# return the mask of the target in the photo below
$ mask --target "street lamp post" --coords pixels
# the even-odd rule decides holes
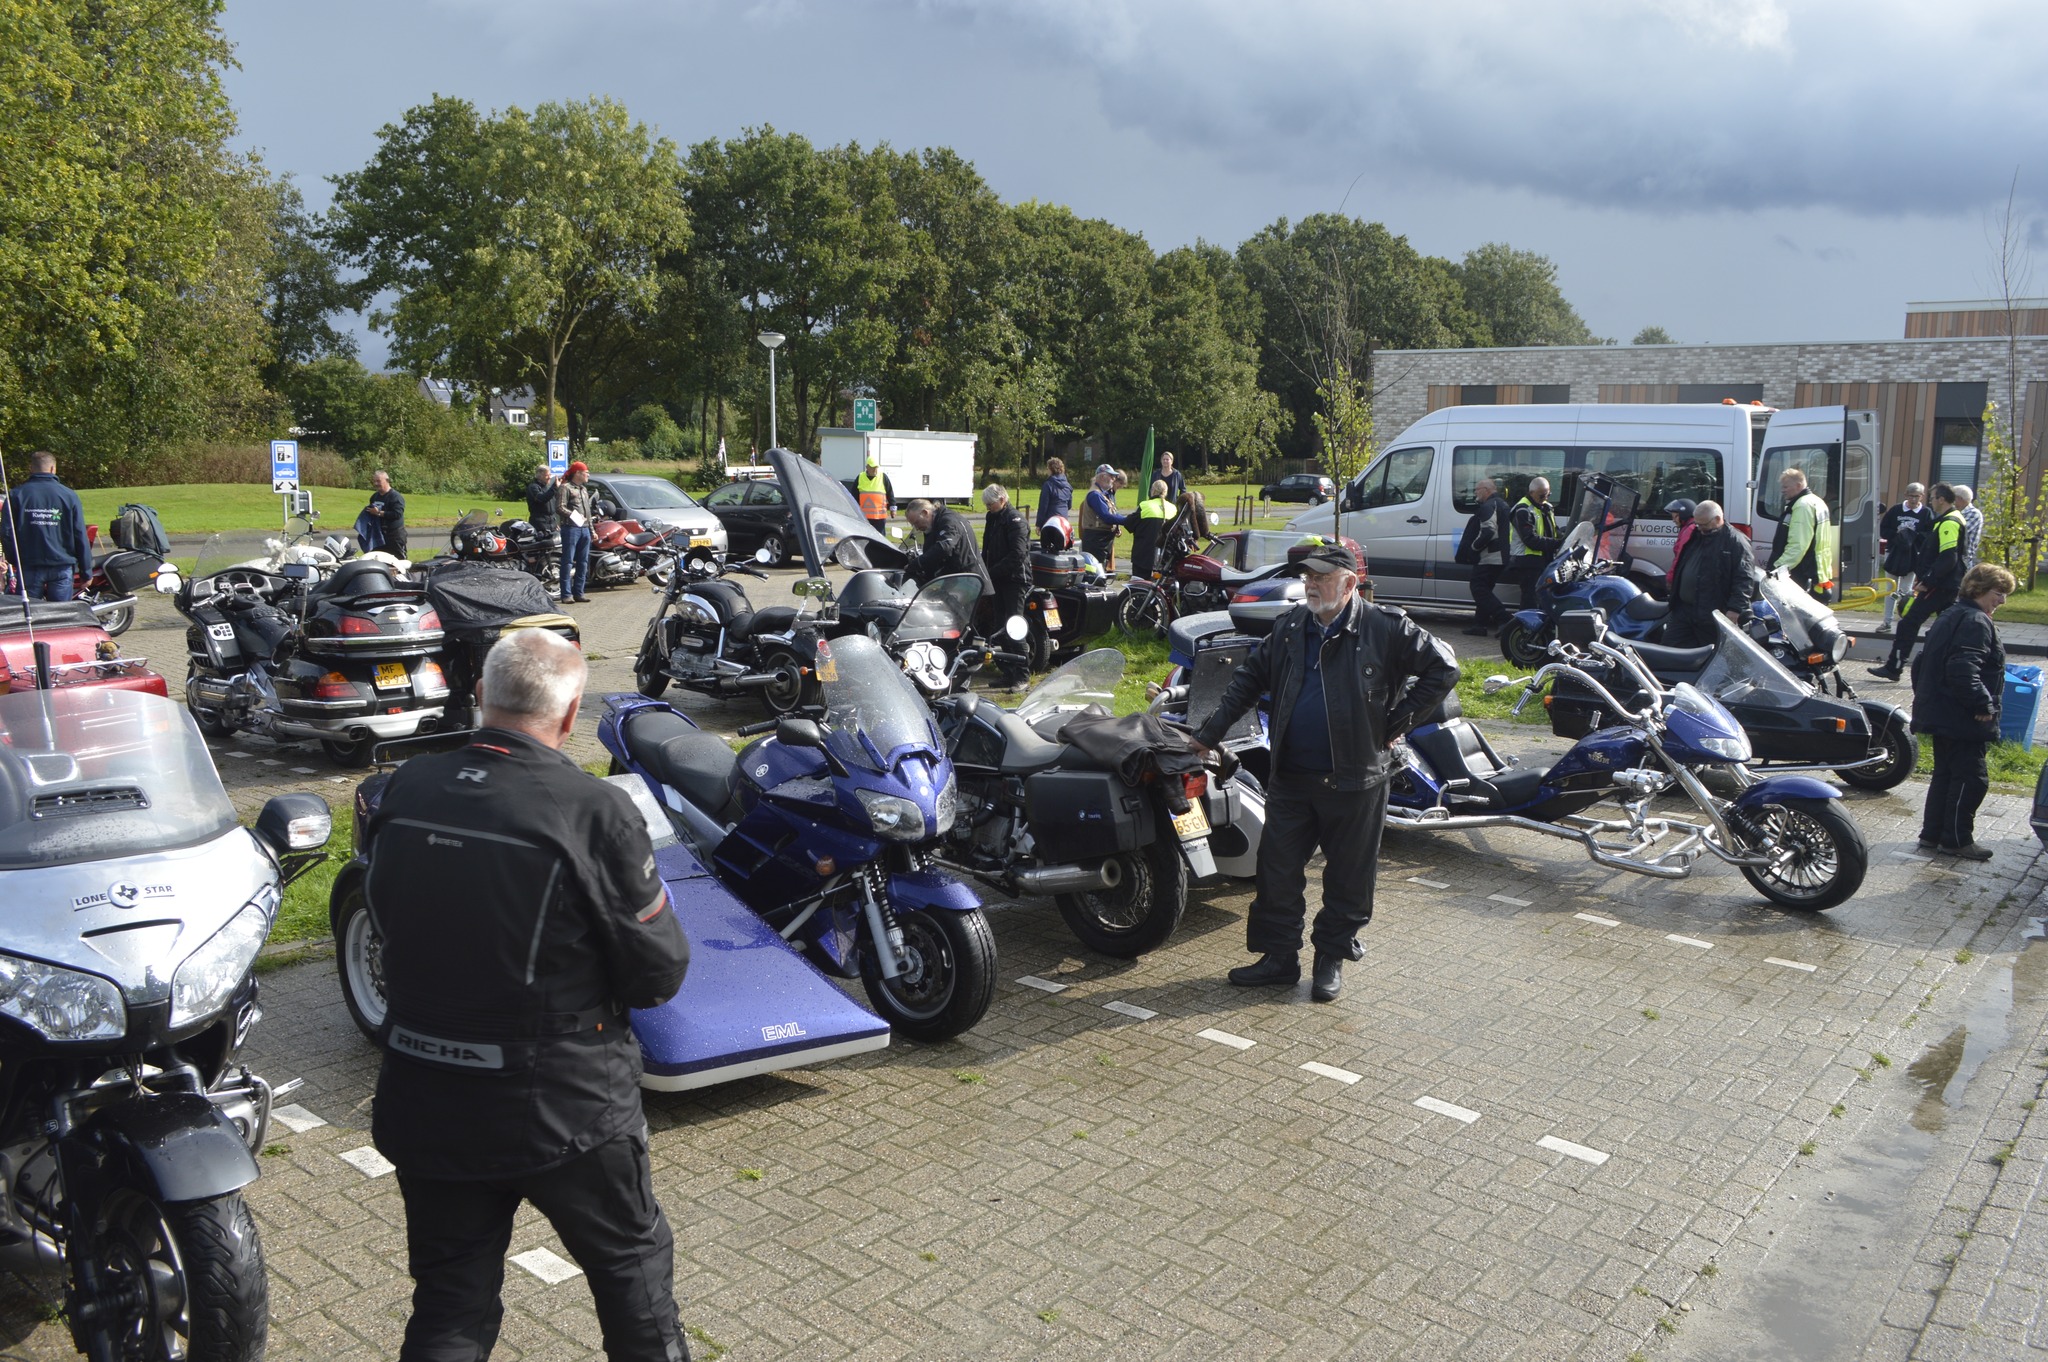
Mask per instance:
[[[768,350],[770,363],[770,448],[779,448],[779,439],[777,430],[775,356],[776,349],[784,343],[786,337],[779,332],[765,331],[758,335],[757,340]]]

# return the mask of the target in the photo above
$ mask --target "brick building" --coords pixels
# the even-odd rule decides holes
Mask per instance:
[[[1502,348],[1380,352],[1375,358],[1375,426],[1388,439],[1422,415],[1445,406],[1524,403],[1761,401],[1776,408],[1833,405],[1875,409],[1879,415],[1882,497],[1894,501],[1907,481],[1981,481],[1982,412],[1988,399],[2005,406],[2009,369],[2016,374],[2021,414],[2019,443],[2038,486],[2048,451],[2048,299],[2024,299],[2009,309],[1996,302],[1909,303],[1903,339],[1864,342]],[[2017,338],[2008,345],[2008,317]]]

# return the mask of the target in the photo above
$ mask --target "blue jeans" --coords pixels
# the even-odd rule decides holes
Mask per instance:
[[[70,565],[51,568],[21,568],[26,595],[31,599],[66,603],[74,598],[74,574]]]
[[[561,596],[566,597],[586,595],[593,538],[590,527],[564,524],[561,531],[562,556],[561,573]]]

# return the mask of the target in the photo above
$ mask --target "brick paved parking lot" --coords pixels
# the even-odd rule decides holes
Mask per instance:
[[[1800,1313],[1869,1301],[1868,1311],[1814,1326],[1839,1355],[2015,1356],[2048,1286],[2048,1251],[2028,1216],[2048,1151],[2048,1128],[2029,1128],[2048,993],[2038,958],[2020,954],[2048,877],[2019,799],[1993,797],[1982,833],[1997,859],[1962,867],[1914,853],[1920,785],[1852,800],[1873,864],[1856,901],[1816,918],[1770,909],[1725,867],[1675,885],[1602,870],[1559,845],[1520,834],[1389,835],[1367,955],[1334,1005],[1220,982],[1242,954],[1243,890],[1202,891],[1167,948],[1129,964],[1087,956],[1044,902],[992,905],[1004,983],[985,1022],[966,1037],[684,1095],[648,1095],[656,1184],[677,1231],[679,1291],[700,1358],[1566,1358],[1812,1356]],[[274,1358],[393,1356],[408,1304],[398,1189],[366,1150],[376,1055],[349,1024],[329,959],[270,973],[251,1057],[272,1081],[304,1078],[251,1194],[271,1265]],[[502,1357],[579,1359],[600,1355],[586,1287],[532,1251],[561,1249],[529,1213],[508,1268]],[[1805,1266],[1844,1247],[1818,1207],[1911,1120],[1921,1132],[1894,1198],[1918,1218],[1846,1242],[1844,1275],[1823,1297],[1784,1288],[1783,1235]],[[219,764],[246,807],[278,787],[346,794],[323,759],[237,742]],[[583,608],[598,690],[620,688],[649,599],[624,591]],[[52,1284],[0,1282],[0,1334],[10,1358],[70,1356],[63,1327],[42,1321]],[[130,650],[176,657],[179,637],[152,613],[129,636]],[[1941,1048],[1961,1026],[1977,1051],[1938,1082]],[[691,700],[707,720],[735,726],[757,711]]]

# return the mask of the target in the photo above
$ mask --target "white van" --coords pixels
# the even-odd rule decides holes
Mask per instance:
[[[1841,534],[1837,578],[1842,583],[1868,582],[1877,572],[1880,482],[1878,458],[1879,430],[1875,411],[1834,406],[1778,411],[1772,415],[1761,442],[1752,506],[1757,561],[1767,562],[1784,510],[1778,477],[1790,467],[1805,472],[1810,488],[1822,495]]]
[[[1449,407],[1430,413],[1409,427],[1343,491],[1336,503],[1310,509],[1290,522],[1292,533],[1333,533],[1333,519],[1367,550],[1377,600],[1469,608],[1471,567],[1455,562],[1455,549],[1476,504],[1472,490],[1481,477],[1492,477],[1511,505],[1523,496],[1531,477],[1546,476],[1562,524],[1576,500],[1579,477],[1586,472],[1603,473],[1635,489],[1641,500],[1630,553],[1646,573],[1668,569],[1677,527],[1661,508],[1677,498],[1720,501],[1740,533],[1756,535],[1767,550],[1777,522],[1751,519],[1766,490],[1750,488],[1756,451],[1782,448],[1806,453],[1810,446],[1770,438],[1784,418],[1801,418],[1785,427],[1813,434],[1822,415],[1831,410],[1842,425],[1842,408],[1779,412],[1733,404],[1564,404]],[[1806,463],[1812,485],[1838,507],[1843,458],[1828,466],[1816,452]],[[1767,493],[1774,514],[1777,492],[1774,472]],[[1875,487],[1866,459],[1863,488]],[[1816,477],[1815,467],[1832,467],[1835,472]],[[1845,521],[1845,562],[1851,541]]]

